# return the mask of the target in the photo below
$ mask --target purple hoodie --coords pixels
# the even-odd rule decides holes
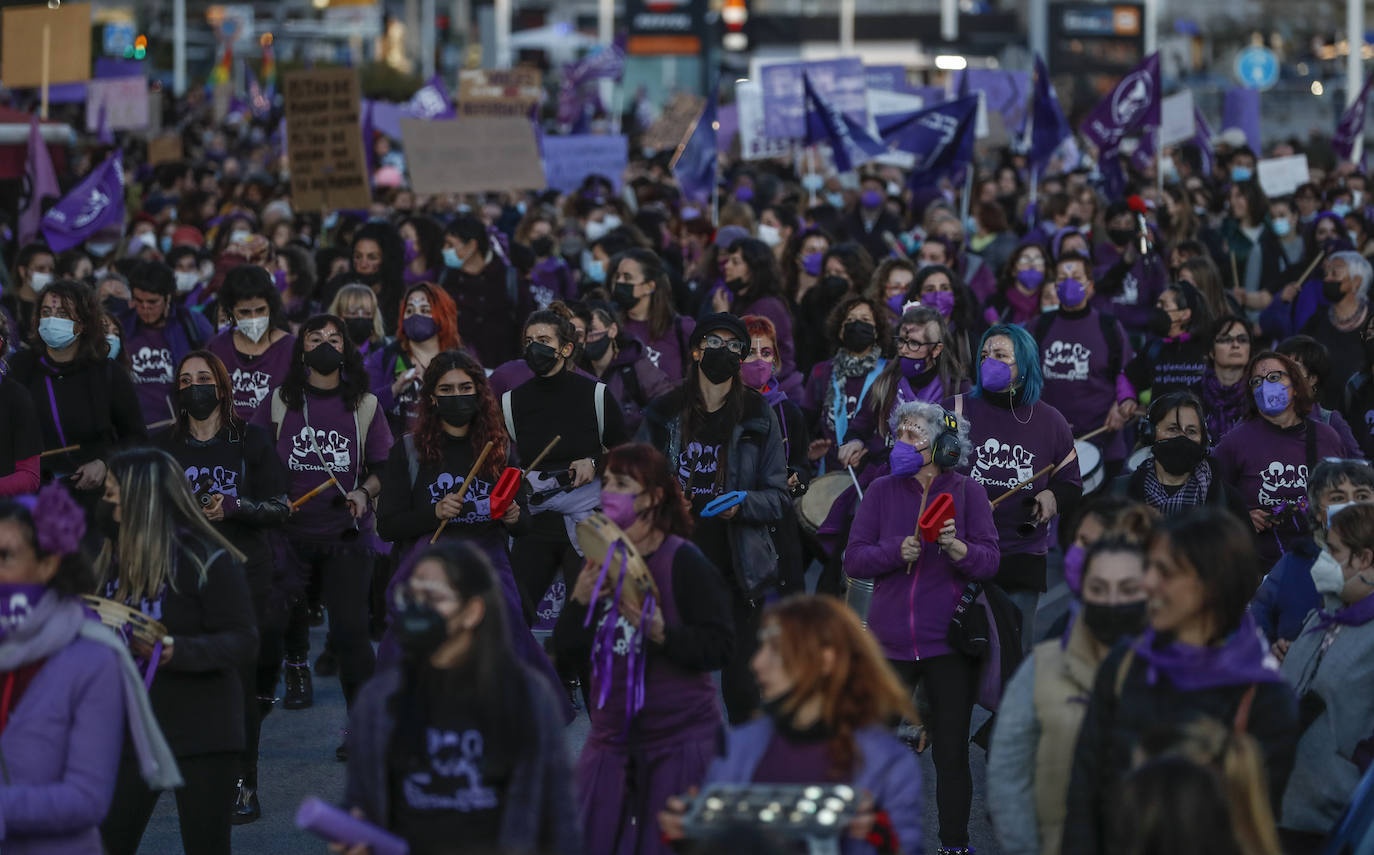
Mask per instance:
[[[931,482],[931,498],[948,492],[954,500],[956,536],[968,546],[968,554],[960,561],[952,561],[936,544],[922,543],[922,553],[910,568],[900,555],[902,541],[915,533],[923,489],[916,477],[888,475],[871,483],[857,509],[844,560],[844,572],[853,579],[874,579],[873,596],[867,622],[888,658],[901,661],[920,660],[951,653],[945,638],[956,604],[970,580],[993,578],[1001,558],[992,512],[982,487],[967,476],[954,472],[942,472]]]
[[[1106,276],[1123,258],[1123,253],[1110,243],[1098,244],[1094,254],[1095,265],[1093,275],[1098,290],[1090,304],[1099,310],[1114,314],[1128,331],[1137,333],[1146,331],[1150,314],[1159,296],[1168,284],[1168,269],[1159,256],[1152,254],[1139,258],[1124,275],[1120,292],[1111,297],[1102,293]]]

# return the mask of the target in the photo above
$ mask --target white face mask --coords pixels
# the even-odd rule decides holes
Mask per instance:
[[[186,293],[194,289],[199,282],[200,278],[200,274],[195,271],[175,271],[174,274],[177,293]]]
[[[53,273],[33,271],[30,275],[30,284],[35,293],[41,293],[53,280]]]
[[[230,238],[231,242],[237,243],[246,242],[251,238],[253,232],[245,230],[235,230],[231,232]]]
[[[1338,595],[1343,591],[1346,581],[1342,570],[1339,564],[1327,550],[1323,549],[1314,563],[1310,571],[1317,591],[1322,594]]]
[[[782,242],[780,231],[777,227],[767,224],[759,224],[757,228],[757,235],[758,239],[768,246],[773,248]]]
[[[259,342],[266,333],[268,329],[270,319],[264,317],[237,320],[236,325],[240,332],[255,343]]]

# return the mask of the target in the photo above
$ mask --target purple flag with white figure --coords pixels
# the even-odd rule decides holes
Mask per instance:
[[[1374,82],[1374,72],[1365,81],[1356,100],[1350,105],[1342,116],[1332,139],[1332,148],[1341,160],[1348,161],[1352,158],[1356,140],[1363,137],[1365,130],[1365,124],[1367,97]]]
[[[422,87],[416,91],[404,108],[407,115],[426,120],[449,119],[457,117],[452,102],[441,75],[436,74]]]
[[[1160,125],[1162,99],[1161,92],[1159,55],[1155,52],[1125,76],[1091,112],[1081,128],[1083,135],[1098,148],[1099,164],[1109,196],[1117,196],[1125,189],[1125,176],[1118,161],[1118,155],[1123,138],[1134,135],[1147,136]]]
[[[804,140],[807,144],[826,143],[831,147],[836,169],[840,172],[848,172],[858,165],[886,152],[886,144],[868,131],[866,127],[842,113],[829,101],[817,92],[809,75],[804,73],[803,78],[806,119],[806,132]]]
[[[43,204],[46,199],[57,199],[61,194],[49,152],[42,138],[39,119],[35,113],[31,119],[19,221],[19,245],[29,243],[37,236],[44,212]]]
[[[879,131],[891,150],[907,152],[916,157],[909,183],[912,188],[919,189],[935,184],[941,177],[951,175],[972,162],[979,97],[975,95],[968,95],[929,108],[902,115],[883,117],[879,124]]]
[[[1056,95],[1044,60],[1037,54],[1035,58],[1035,79],[1032,99],[1030,145],[1028,156],[1029,165],[1036,170],[1045,168],[1064,139],[1072,135],[1072,131]]]
[[[124,177],[120,152],[115,152],[46,213],[40,228],[54,252],[61,252],[78,245],[105,228],[122,226],[124,219]]]

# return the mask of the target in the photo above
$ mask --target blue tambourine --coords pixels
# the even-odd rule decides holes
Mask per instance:
[[[708,503],[702,511],[700,516],[707,518],[716,516],[742,503],[747,495],[744,491],[733,491],[722,495]]]

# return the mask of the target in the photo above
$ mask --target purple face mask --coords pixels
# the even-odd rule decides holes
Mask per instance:
[[[1288,408],[1290,401],[1289,389],[1281,383],[1265,380],[1259,387],[1255,388],[1253,393],[1257,406],[1261,413],[1267,416],[1276,416],[1282,413]]]
[[[0,640],[4,639],[8,634],[21,625],[45,593],[47,587],[40,584],[4,583],[0,586]]]
[[[979,373],[981,384],[984,389],[991,392],[1004,392],[1010,388],[1012,377],[1011,367],[1005,363],[995,359],[987,358],[980,363]]]
[[[750,362],[746,362],[741,365],[740,372],[741,379],[746,386],[756,389],[760,389],[773,377],[773,366],[771,362],[761,359]]]
[[[1031,269],[1017,271],[1016,278],[1017,282],[1027,290],[1033,290],[1039,288],[1044,280],[1044,275],[1042,271]]]
[[[919,299],[922,304],[936,309],[943,317],[948,318],[952,315],[955,303],[955,297],[952,291],[941,291],[921,295]]]
[[[417,245],[414,240],[405,240],[405,250],[404,259],[406,264],[409,264],[419,257],[420,253]]]
[[[754,196],[754,191],[752,187],[747,186],[743,186],[736,189],[735,194],[736,200],[742,202],[749,202],[753,200]]]
[[[287,272],[279,268],[273,271],[274,283],[279,291],[284,291],[288,288]]]
[[[926,370],[926,359],[915,359],[904,357],[899,357],[900,369],[903,376],[909,381],[913,380]]]
[[[639,516],[634,508],[635,495],[629,494],[609,493],[603,491],[601,495],[601,503],[603,511],[608,518],[624,531],[633,525]]]
[[[867,209],[874,209],[879,207],[883,201],[883,196],[881,192],[872,189],[863,191],[860,197],[860,205]]]
[[[414,315],[403,320],[402,328],[407,338],[411,341],[420,342],[434,337],[437,333],[437,323],[432,317],[421,315]]]
[[[924,453],[911,444],[898,440],[893,446],[889,459],[891,474],[898,476],[908,476],[917,473],[925,464]]]
[[[1082,283],[1072,277],[1056,283],[1056,289],[1061,305],[1065,309],[1072,309],[1077,307],[1086,299],[1086,288]]]
[[[1083,565],[1085,556],[1083,548],[1075,542],[1067,548],[1064,555],[1064,570],[1066,583],[1072,593],[1077,594],[1081,593]]]
[[[819,276],[824,255],[821,251],[804,254],[801,261],[802,269],[807,275],[814,276]]]

